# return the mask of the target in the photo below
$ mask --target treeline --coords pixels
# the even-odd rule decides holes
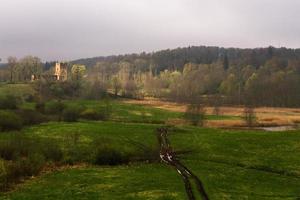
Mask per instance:
[[[41,61],[41,59],[37,57],[31,56],[26,56],[18,60],[16,57],[11,56],[7,58],[8,63],[7,64],[2,66],[0,70],[0,79],[1,81],[14,82],[26,82],[31,80],[33,74],[35,75],[39,75],[45,70],[44,65]]]
[[[227,49],[215,47],[191,47],[172,50],[167,50],[149,54],[144,53],[120,56],[103,57],[99,58],[80,60],[75,62],[87,65],[88,73],[90,78],[98,79],[116,94],[121,94],[126,96],[139,98],[145,96],[152,96],[177,101],[188,102],[197,99],[209,104],[220,104],[264,106],[278,106],[295,107],[300,105],[300,53],[299,49],[289,49],[283,48],[277,49],[272,47],[256,49]]]
[[[231,65],[243,65],[241,66],[251,65],[257,68],[264,65],[270,58],[275,57],[279,58],[283,63],[287,64],[288,60],[300,59],[300,49],[276,48],[272,47],[262,48],[249,49],[229,48],[211,47],[201,46],[194,46],[190,47],[184,48],[179,48],[171,50],[169,49],[151,53],[132,54],[115,56],[99,57],[83,59],[73,61],[73,63],[82,64],[88,67],[92,67],[96,65],[96,63],[101,62],[115,63],[116,62],[125,61],[133,63],[137,59],[142,59],[146,61],[147,65],[152,64],[152,70],[159,72],[167,69],[172,70],[176,69],[182,71],[185,64],[189,63],[202,64],[211,64],[218,61],[222,60],[227,59]]]
[[[98,91],[111,93],[115,95],[136,98],[142,98],[146,96],[151,96],[161,98],[166,98],[173,101],[190,102],[195,100],[210,104],[220,104],[241,105],[246,104],[254,106],[270,106],[293,107],[300,106],[300,49],[274,48],[274,47],[251,49],[208,47],[196,47],[180,48],[172,50],[166,50],[157,52],[93,58],[79,60],[70,62],[69,66],[83,66],[84,70],[72,70],[74,67],[69,67],[69,72],[73,76],[68,76],[73,82],[64,90],[51,87],[56,93],[66,90],[73,94],[72,87],[79,91],[89,91],[92,96]],[[26,57],[16,62],[10,61],[6,68],[6,75],[0,76],[2,80],[18,79],[18,81],[27,81],[31,73],[51,73],[53,63],[41,64],[40,60],[34,57]],[[13,66],[19,66],[16,74]],[[76,77],[76,83],[74,87],[74,77]],[[90,89],[85,89],[88,84]],[[49,88],[45,85],[45,89]]]

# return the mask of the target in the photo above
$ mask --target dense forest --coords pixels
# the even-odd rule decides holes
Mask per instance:
[[[70,80],[80,77],[81,81],[90,83],[82,85],[90,85],[104,92],[135,98],[141,98],[148,96],[163,98],[175,101],[188,102],[195,100],[210,104],[227,104],[240,105],[247,104],[255,106],[270,106],[293,107],[300,106],[300,49],[275,48],[273,47],[250,49],[226,48],[200,46],[196,47],[180,48],[149,53],[133,54],[82,59],[69,62]],[[7,66],[1,68],[0,77],[1,81],[14,82],[25,82],[30,80],[31,74],[51,73],[54,62],[42,63],[39,58],[30,56],[18,60],[10,56]],[[80,72],[72,70],[74,65],[79,66]]]

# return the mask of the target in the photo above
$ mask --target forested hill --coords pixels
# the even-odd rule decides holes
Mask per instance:
[[[165,69],[173,69],[182,70],[184,65],[187,63],[204,64],[209,64],[220,61],[225,62],[225,64],[246,66],[250,65],[258,68],[266,63],[266,61],[272,58],[276,57],[283,67],[287,65],[289,60],[294,60],[292,61],[300,60],[300,49],[278,48],[271,47],[250,49],[231,48],[196,46],[192,46],[192,47],[162,50],[152,53],[130,54],[114,56],[100,57],[89,58],[72,61],[72,63],[83,64],[89,67],[95,66],[97,62],[104,62],[113,63],[123,61],[134,63],[138,59],[143,59],[145,67],[150,65],[158,71],[161,71]],[[139,69],[142,71],[146,69]]]

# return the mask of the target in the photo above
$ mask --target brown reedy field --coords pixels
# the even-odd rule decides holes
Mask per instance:
[[[265,107],[259,107],[255,109],[255,113],[257,120],[258,126],[290,126],[295,125],[300,123],[300,108],[287,108]],[[154,98],[146,98],[142,100],[124,100],[125,103],[134,104],[144,105],[162,109],[165,110],[177,112],[185,112],[187,105],[182,103],[177,103],[166,101],[161,100]],[[240,127],[245,125],[242,119],[237,118],[235,119],[212,120],[206,121],[205,126],[210,127]],[[232,107],[224,106],[220,108],[220,115],[241,117],[243,115],[244,107]],[[206,107],[205,109],[207,114],[213,114],[214,107]],[[169,123],[184,123],[184,120],[177,119],[179,120],[173,120]]]

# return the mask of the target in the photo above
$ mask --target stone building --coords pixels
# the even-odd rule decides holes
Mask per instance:
[[[50,81],[66,81],[68,77],[68,67],[67,63],[60,62],[56,62],[54,67],[52,69],[47,71],[42,74],[38,75],[34,74],[31,75],[31,81],[34,81],[42,79]]]
[[[60,81],[66,81],[67,79],[67,63],[57,62],[55,66],[54,75],[55,80]]]

